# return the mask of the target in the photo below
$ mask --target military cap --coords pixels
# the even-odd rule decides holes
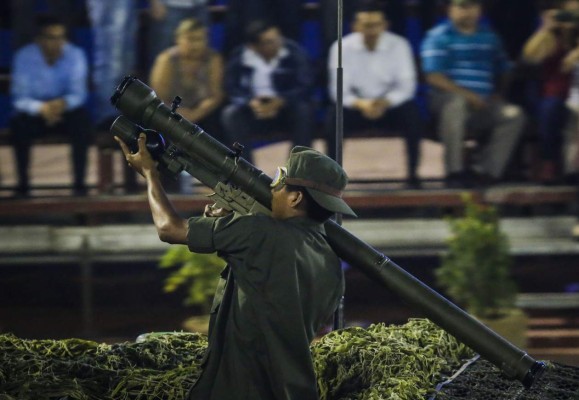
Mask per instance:
[[[302,146],[296,146],[291,151],[286,166],[287,175],[285,179],[286,184],[294,185],[304,187],[311,196],[320,206],[329,211],[339,213],[356,216],[354,212],[346,203],[342,198],[343,191],[347,184],[348,180],[347,175],[343,169],[337,162],[325,155],[311,148]]]

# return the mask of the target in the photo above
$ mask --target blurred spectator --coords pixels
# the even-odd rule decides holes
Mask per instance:
[[[540,98],[537,102],[538,130],[540,145],[541,164],[539,168],[538,179],[543,183],[548,184],[556,182],[561,177],[562,159],[562,133],[568,114],[566,103],[572,79],[572,72],[579,57],[579,50],[575,50],[579,31],[576,24],[579,8],[579,0],[566,0],[561,4],[561,8],[548,10],[543,13],[541,26],[529,39],[523,48],[523,60],[540,66]]]
[[[136,0],[86,0],[93,33],[93,62],[92,77],[95,100],[94,113],[99,131],[107,131],[118,113],[110,103],[110,98],[117,86],[121,81],[123,77],[132,73],[135,65],[136,31],[138,21]]]
[[[207,126],[209,119],[223,101],[223,61],[221,55],[208,47],[207,28],[196,19],[185,19],[179,25],[174,34],[176,45],[166,50],[159,55],[156,60],[150,76],[150,84],[160,98],[167,104],[171,104],[175,96],[180,96],[182,101],[178,112],[192,122],[200,125],[211,132]],[[217,130],[217,125],[213,123],[211,128]]]
[[[26,196],[29,191],[28,171],[30,150],[33,139],[55,132],[65,132],[71,138],[74,175],[74,190],[76,194],[86,194],[85,176],[88,142],[91,130],[88,115],[84,107],[87,97],[88,64],[85,55],[81,49],[67,42],[65,25],[59,18],[48,15],[40,15],[37,20],[38,29],[35,42],[24,47],[17,51],[13,60],[11,93],[15,112],[10,124],[15,151],[19,181],[17,191],[19,195]]]
[[[244,30],[252,21],[271,21],[280,29],[283,36],[292,40],[298,42],[300,38],[300,29],[302,21],[300,15],[302,4],[302,0],[228,0],[227,3],[228,10],[225,23],[225,38],[224,51],[227,55],[234,49],[241,45],[244,38]]]
[[[151,23],[149,27],[149,44],[147,65],[151,66],[160,53],[173,45],[174,33],[181,21],[192,17],[206,26],[209,26],[210,20],[208,5],[208,0],[149,0],[150,4],[150,11]]]
[[[423,41],[421,50],[422,64],[430,90],[429,97],[430,107],[438,123],[438,131],[445,148],[445,162],[447,185],[451,187],[467,186],[472,184],[470,173],[464,165],[464,139],[475,138],[482,147],[478,163],[472,166],[477,179],[487,184],[500,180],[517,145],[525,123],[525,117],[520,107],[507,103],[502,97],[510,66],[499,37],[488,27],[480,23],[482,8],[479,0],[450,0],[448,7],[449,20],[431,29]]]
[[[222,112],[222,120],[228,144],[238,141],[246,146],[245,157],[250,161],[252,151],[250,139],[252,134],[279,131],[289,132],[294,145],[310,146],[311,140],[312,118],[310,95],[312,76],[310,65],[305,51],[294,41],[284,38],[276,25],[263,21],[255,21],[248,26],[246,34],[246,44],[236,49],[227,64],[225,76],[225,88],[231,102]]]
[[[414,100],[417,81],[414,59],[410,45],[406,39],[396,34],[387,31],[389,23],[378,4],[372,1],[361,2],[354,16],[354,32],[343,37],[343,113],[345,130],[356,130],[372,128],[383,130],[394,127],[402,132],[406,141],[408,174],[408,182],[410,186],[418,186],[417,170],[420,140],[424,126],[419,110]],[[331,47],[329,65],[330,82],[329,87],[331,99],[336,102],[337,88],[338,42]],[[335,107],[331,107],[327,123],[328,154],[334,159],[336,150],[335,133]]]
[[[431,27],[434,20],[438,18],[438,8],[440,0],[419,1],[397,0],[377,0],[377,5],[384,13],[388,18],[388,30],[402,36],[406,36],[408,32],[408,16],[416,16],[422,29],[427,29]],[[323,54],[327,51],[337,38],[337,29],[338,9],[336,0],[319,0],[321,18],[322,34]],[[344,23],[343,32],[348,34],[350,30],[349,22],[353,21],[353,15],[361,0],[348,0],[343,2],[343,19]]]
[[[35,23],[34,18],[31,18],[31,13],[34,13],[37,8],[37,0],[11,0],[10,6],[11,8],[11,21],[12,39],[14,48],[19,48],[30,43],[35,37]],[[54,15],[58,15],[66,27],[68,32],[70,32],[79,13],[80,13],[78,0],[46,0],[47,11]]]
[[[191,18],[182,21],[174,33],[176,45],[164,51],[157,57],[150,76],[150,84],[160,98],[167,104],[171,104],[176,95],[183,99],[180,104],[179,113],[188,120],[199,125],[211,135],[217,135],[220,131],[218,108],[224,100],[223,85],[223,61],[221,55],[208,47],[207,27],[199,21]],[[175,191],[187,190],[191,182],[191,176],[185,173],[180,176],[180,182],[173,182],[165,181],[165,186],[168,190]]]

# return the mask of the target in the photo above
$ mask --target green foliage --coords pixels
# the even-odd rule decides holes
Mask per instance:
[[[0,335],[0,400],[53,400],[57,399],[80,400],[116,400],[157,399],[170,400],[185,399],[187,392],[201,372],[200,365],[207,346],[206,336],[194,333],[153,333],[146,336],[144,341],[136,343],[102,344],[78,339],[58,340],[32,340],[20,339],[10,334]],[[456,371],[465,359],[473,356],[472,351],[429,321],[416,319],[402,326],[378,324],[367,328],[349,328],[332,332],[311,346],[321,400],[418,400],[433,392],[436,384]]]
[[[161,258],[160,263],[160,268],[179,268],[168,276],[165,282],[164,291],[168,293],[176,291],[180,287],[186,287],[187,291],[187,295],[184,301],[184,305],[200,305],[205,313],[207,312],[218,282],[218,277],[221,270],[225,265],[225,262],[215,254],[203,254],[193,253],[185,246],[171,246]]]
[[[426,319],[413,319],[403,326],[379,324],[372,325],[366,329],[355,327],[331,332],[311,347],[321,400],[372,400],[377,399],[410,400],[424,399],[427,394],[431,394],[437,383],[449,376],[461,365],[466,358],[471,358],[474,354],[470,349]]]
[[[436,272],[437,281],[447,292],[452,299],[475,315],[484,318],[496,318],[500,316],[502,311],[513,307],[517,290],[510,276],[510,268],[512,260],[510,255],[508,238],[500,231],[499,220],[496,209],[492,206],[477,204],[470,195],[464,195],[465,213],[463,217],[450,219],[451,237],[447,240],[448,246],[448,251],[443,257],[441,266]]]
[[[112,345],[77,339],[55,340],[27,340],[18,338],[10,334],[0,335],[0,400],[52,400],[57,399],[80,400],[159,399],[171,400],[184,399],[188,390],[200,373],[200,364],[207,345],[206,335],[192,333],[170,333],[154,335],[140,343],[121,343]]]

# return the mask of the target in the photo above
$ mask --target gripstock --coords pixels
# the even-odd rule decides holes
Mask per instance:
[[[361,271],[369,278],[381,284],[398,295],[432,321],[480,354],[484,358],[491,362],[510,378],[519,380],[526,388],[530,387],[547,367],[544,363],[535,360],[525,352],[512,344],[397,265],[386,256],[354,236],[331,219],[325,225],[329,243],[340,258]],[[191,160],[205,167],[211,177],[198,176],[194,168],[187,172],[214,189],[218,185],[231,188],[235,191],[240,191],[266,208],[271,208],[270,178],[241,157],[239,151],[233,151],[206,133],[198,126],[188,121],[176,112],[176,104],[169,108],[156,95],[152,89],[134,77],[125,77],[111,98],[113,105],[134,124],[163,133],[164,137]]]

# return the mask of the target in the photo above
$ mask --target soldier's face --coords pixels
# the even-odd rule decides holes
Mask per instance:
[[[272,197],[272,212],[271,216],[275,219],[283,219],[287,218],[288,213],[289,209],[288,202],[288,197],[289,193],[286,189],[286,185],[281,183],[271,189]]]

